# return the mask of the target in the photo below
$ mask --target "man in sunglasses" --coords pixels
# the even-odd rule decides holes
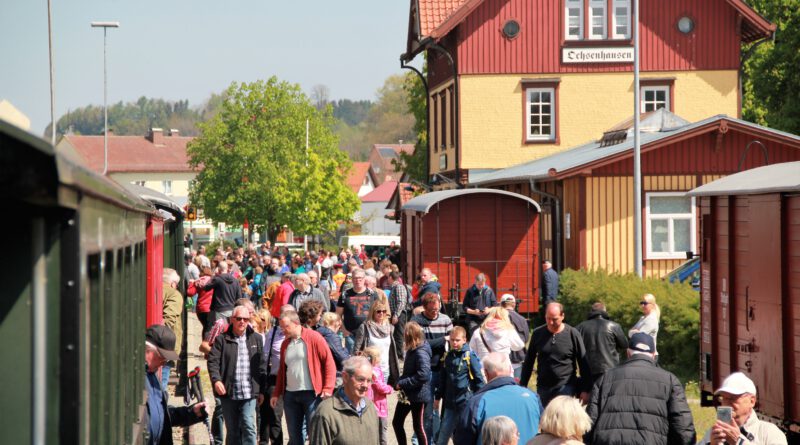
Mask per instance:
[[[223,408],[222,412],[228,436],[227,443],[256,445],[256,406],[264,402],[264,392],[267,387],[267,371],[266,362],[263,358],[263,339],[249,325],[251,314],[247,307],[238,306],[233,309],[229,328],[215,340],[208,359],[208,369],[214,392],[221,400]]]

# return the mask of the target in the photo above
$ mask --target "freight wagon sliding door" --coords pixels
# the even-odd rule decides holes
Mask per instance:
[[[738,368],[750,375],[755,382],[765,382],[757,387],[760,413],[780,418],[784,416],[784,393],[783,328],[781,280],[782,262],[781,253],[781,211],[780,194],[737,197],[737,225],[739,216],[749,218],[749,231],[740,231],[737,226],[737,238],[743,241],[736,251],[737,274],[748,279],[740,281],[738,275],[736,288],[737,336],[736,345]],[[746,217],[743,209],[749,210]]]
[[[536,269],[538,262],[538,209],[526,201],[505,195],[479,193],[466,195],[444,200],[436,204],[424,218],[422,230],[422,265],[431,269],[442,285],[441,294],[446,302],[463,301],[466,290],[472,285],[477,274],[485,273],[488,283],[495,291],[498,297],[504,293],[513,293],[520,302],[518,312],[533,312],[536,308],[536,291],[538,284]]]

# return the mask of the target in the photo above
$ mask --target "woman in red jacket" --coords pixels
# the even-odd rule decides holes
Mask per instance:
[[[204,291],[203,287],[209,283],[213,276],[213,270],[209,267],[203,267],[201,271],[201,275],[199,279],[189,283],[187,291],[188,296],[198,295],[197,301],[195,307],[196,314],[203,327],[202,338],[204,338],[211,327],[214,320],[208,321],[213,294],[213,290]]]

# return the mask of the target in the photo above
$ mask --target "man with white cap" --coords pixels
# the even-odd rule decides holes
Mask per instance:
[[[716,445],[720,444],[737,445],[753,444],[776,445],[787,444],[787,438],[778,427],[773,424],[759,420],[754,408],[757,401],[755,383],[744,374],[740,372],[735,372],[726,378],[715,394],[720,406],[732,408],[731,422],[727,423],[719,420],[708,430],[703,438],[698,444],[709,444]]]
[[[645,333],[636,333],[631,338],[627,350],[628,360],[624,363],[606,371],[594,386],[587,411],[592,421],[592,430],[584,438],[586,442],[594,445],[615,444],[693,444],[696,438],[692,415],[686,400],[683,386],[675,375],[655,365],[655,343],[652,337]]]
[[[507,310],[510,320],[523,342],[527,345],[530,334],[528,320],[524,317],[515,311],[516,300],[513,294],[503,294],[500,299],[500,305]],[[527,347],[519,351],[511,351],[510,358],[514,372],[514,376],[517,380],[521,377],[522,365],[527,351]]]

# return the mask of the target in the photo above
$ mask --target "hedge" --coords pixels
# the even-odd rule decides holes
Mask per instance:
[[[682,382],[697,381],[699,374],[699,294],[688,284],[673,284],[656,278],[640,279],[634,274],[610,274],[602,270],[592,271],[577,271],[567,269],[560,274],[560,295],[559,300],[565,307],[565,321],[573,327],[585,319],[595,301],[603,301],[611,319],[619,323],[626,333],[642,315],[639,303],[643,294],[649,293],[654,295],[661,311],[658,338],[659,365],[674,373]]]

